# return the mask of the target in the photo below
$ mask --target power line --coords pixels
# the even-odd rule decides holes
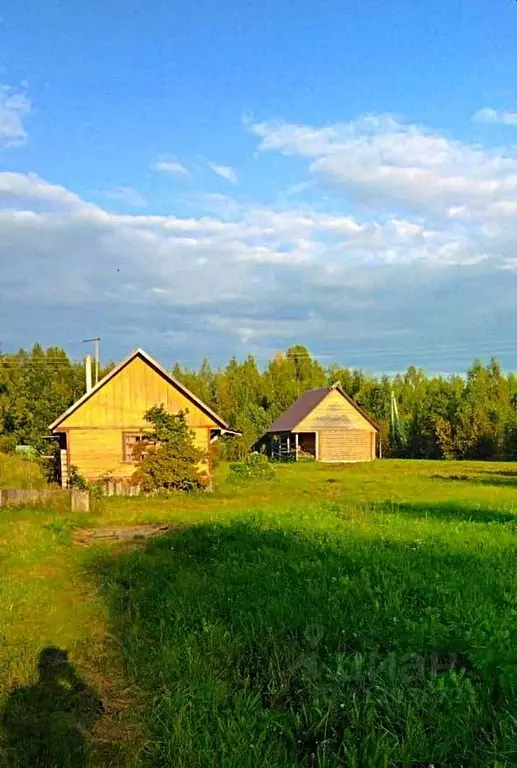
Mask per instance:
[[[376,348],[372,349],[365,348],[353,350],[344,348],[342,354],[334,352],[307,353],[287,355],[287,351],[279,351],[274,353],[258,355],[248,354],[258,361],[274,362],[276,357],[280,354],[280,359],[288,359],[320,361],[326,359],[330,361],[330,365],[343,366],[334,360],[338,355],[352,360],[360,358],[414,357],[420,355],[433,360],[437,358],[448,360],[468,355],[472,359],[490,354],[492,356],[513,354],[517,351],[517,345],[511,340],[497,340],[492,342],[488,341],[477,342],[474,348],[469,344],[462,342],[447,344],[438,344],[415,347]],[[81,360],[60,356],[44,357],[35,359],[30,357],[17,357],[16,353],[0,355],[0,367],[5,368],[11,367],[18,368],[59,367],[72,369],[83,365]],[[199,366],[206,357],[199,356],[195,358],[179,358],[178,362],[183,365],[187,363],[195,363]]]

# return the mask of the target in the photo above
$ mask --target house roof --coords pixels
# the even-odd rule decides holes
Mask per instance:
[[[49,427],[50,432],[60,431],[57,429],[62,422],[77,410],[130,363],[134,358],[139,357],[143,360],[158,373],[162,376],[173,386],[181,392],[192,402],[212,418],[218,425],[222,429],[231,433],[240,434],[231,429],[226,422],[189,390],[177,379],[168,372],[148,354],[143,350],[138,348],[117,365],[93,387],[81,397],[52,423]]]
[[[275,420],[268,430],[269,433],[290,431],[294,430],[301,421],[308,416],[321,401],[325,398],[327,394],[333,390],[337,390],[378,432],[379,427],[347,393],[343,389],[340,385],[334,385],[306,391],[282,414]]]

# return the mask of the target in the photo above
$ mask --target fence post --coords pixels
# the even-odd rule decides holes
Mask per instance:
[[[71,489],[71,510],[74,512],[88,512],[90,508],[90,495],[89,491],[85,491],[77,489]]]

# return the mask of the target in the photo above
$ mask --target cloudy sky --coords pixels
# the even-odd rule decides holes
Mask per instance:
[[[103,358],[117,359],[141,345],[167,365],[177,360],[192,368],[206,355],[216,364],[253,352],[263,363],[272,353],[293,343],[304,342],[323,363],[334,361],[375,371],[397,371],[412,363],[440,372],[462,371],[474,357],[498,356],[505,368],[517,369],[517,92],[516,80],[517,3],[507,0],[393,0],[263,1],[76,0],[72,3],[9,0],[2,5],[0,67],[0,342],[3,352],[38,342],[62,345],[76,358],[85,352],[79,340],[100,334]]]

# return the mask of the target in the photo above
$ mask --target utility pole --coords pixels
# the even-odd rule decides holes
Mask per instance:
[[[392,434],[394,435],[398,434],[399,430],[399,420],[398,407],[397,403],[393,389],[391,391],[391,424]]]
[[[393,444],[397,449],[401,448],[404,442],[404,436],[400,421],[396,397],[392,388],[391,390],[391,436]]]
[[[83,340],[82,344],[83,343],[94,343],[95,368],[95,385],[98,383],[99,379],[100,350],[100,341],[101,341],[100,337],[96,337],[89,339]]]

